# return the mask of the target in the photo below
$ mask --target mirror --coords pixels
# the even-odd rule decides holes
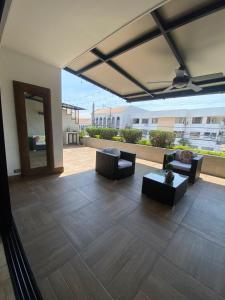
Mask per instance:
[[[51,111],[51,102],[50,89],[33,85],[16,81],[13,81],[14,94],[16,114],[18,138],[20,155],[21,169],[21,175],[29,175],[50,174],[55,173],[54,165],[53,146]]]
[[[43,98],[25,93],[26,118],[27,124],[28,141],[29,153],[30,167],[31,169],[41,167],[47,166],[47,162],[46,139],[45,127],[44,112],[44,102]]]

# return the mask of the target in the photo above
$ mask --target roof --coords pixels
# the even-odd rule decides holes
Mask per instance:
[[[225,48],[224,30],[225,26],[225,0],[191,0],[187,1],[171,0],[127,25],[97,44],[96,46],[67,65],[66,70],[101,87],[122,98],[128,102],[188,96],[209,94],[225,92],[225,62],[224,58]],[[172,82],[177,68],[182,68],[202,90],[197,93],[190,89],[186,88],[164,91]]]
[[[100,114],[110,114],[110,113],[112,114],[121,113],[128,109],[130,107],[128,106],[119,106],[121,107],[107,108],[109,107],[105,108],[97,109],[95,111],[95,115]]]
[[[161,107],[161,109],[149,110],[148,113],[143,114],[137,113],[137,117],[147,117],[145,116],[152,117],[189,117],[187,116],[193,117],[197,116],[201,117],[208,116],[218,116],[225,117],[225,107],[217,107],[213,108],[213,109],[209,107],[201,108],[169,108],[164,109],[164,111]]]
[[[92,122],[91,119],[87,118],[79,118],[79,124],[82,125],[91,125]]]
[[[62,108],[64,108],[76,110],[85,110],[85,108],[83,108],[73,105],[65,103],[62,103]]]

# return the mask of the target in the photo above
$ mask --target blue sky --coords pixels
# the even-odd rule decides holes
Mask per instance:
[[[95,108],[110,107],[128,105],[124,100],[98,87],[83,80],[78,77],[73,75],[66,71],[62,71],[62,96],[63,102],[79,106],[84,108],[87,110],[84,114],[86,115],[91,112],[92,108],[92,103],[95,102]],[[183,108],[220,107],[225,107],[225,94],[218,94],[220,95],[200,96],[162,100],[146,101],[133,103],[131,104],[148,110],[156,110],[167,109],[172,107],[177,108]]]

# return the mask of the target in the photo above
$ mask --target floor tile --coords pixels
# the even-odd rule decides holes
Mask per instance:
[[[196,279],[206,286],[212,289],[216,292],[225,297],[225,287],[224,283],[225,273],[225,248],[221,247],[210,241],[201,237],[195,233],[187,229],[183,228],[179,228],[170,243],[164,255],[172,262],[179,267],[184,271],[191,275]]]

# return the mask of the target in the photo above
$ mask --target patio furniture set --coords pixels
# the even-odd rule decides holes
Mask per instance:
[[[203,156],[194,153],[190,151],[182,150],[184,151],[179,150],[167,153],[165,153],[163,161],[163,166],[162,170],[153,171],[143,176],[142,188],[142,192],[151,198],[167,204],[171,206],[175,205],[183,196],[187,190],[188,182],[194,184],[199,177],[203,160]],[[115,148],[108,148],[96,151],[96,172],[104,177],[115,180],[125,178],[134,174],[135,172],[135,166],[136,154],[118,150]],[[173,172],[173,177],[170,183],[166,179],[168,164]]]

